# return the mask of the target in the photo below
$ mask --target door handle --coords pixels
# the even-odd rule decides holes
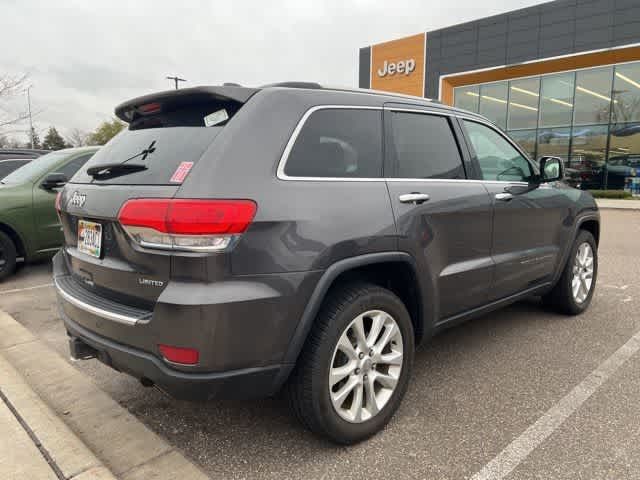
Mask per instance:
[[[423,193],[413,192],[411,193],[399,195],[399,201],[402,203],[412,203],[418,205],[423,203],[429,200],[429,195]]]
[[[502,193],[498,193],[495,195],[495,199],[501,201],[508,201],[512,199],[513,197],[514,196],[510,193],[506,192]]]

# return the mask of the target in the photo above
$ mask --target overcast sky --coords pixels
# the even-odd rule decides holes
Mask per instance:
[[[111,0],[96,1],[90,0],[0,0],[0,73],[17,75],[28,72],[30,78],[33,109],[40,112],[34,122],[41,136],[50,125],[55,125],[65,135],[72,127],[90,131],[100,122],[111,117],[115,105],[132,97],[170,87],[165,75],[177,74],[189,80],[187,86],[233,82],[249,86],[284,80],[305,80],[336,85],[357,86],[358,51],[360,47],[541,3],[535,0],[392,0],[283,0],[279,1]],[[8,106],[16,110],[25,108],[22,97]]]

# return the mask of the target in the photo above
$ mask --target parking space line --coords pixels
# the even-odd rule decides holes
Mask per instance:
[[[48,284],[43,284],[34,286],[21,288],[6,290],[0,290],[0,295],[5,294],[14,293],[31,290],[49,287],[53,287],[53,283],[46,283]]]
[[[532,425],[528,428],[471,478],[471,480],[497,480],[505,478],[511,472],[556,430],[628,360],[640,350],[640,332],[638,332],[621,347],[602,363],[564,397],[552,407]]]

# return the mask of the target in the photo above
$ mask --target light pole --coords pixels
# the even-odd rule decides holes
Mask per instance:
[[[34,133],[32,120],[32,116],[30,98],[30,89],[32,88],[32,84],[26,88],[27,96],[28,107],[28,111],[30,130],[29,130],[31,145],[31,149],[34,149]]]
[[[178,87],[178,82],[185,82],[188,80],[179,77],[177,76],[167,76],[166,79],[173,80],[175,84],[175,88],[177,91]]]

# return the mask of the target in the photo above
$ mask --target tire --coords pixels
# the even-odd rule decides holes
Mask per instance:
[[[551,291],[543,297],[543,301],[552,308],[557,311],[569,315],[578,315],[585,311],[588,307],[592,299],[596,284],[598,268],[597,246],[594,238],[592,234],[585,230],[580,230],[573,243],[564,269],[558,281]],[[578,256],[579,249],[585,244],[589,246],[592,256],[591,282],[588,287],[588,293],[584,297],[585,285],[583,282],[579,295],[575,295],[573,285],[575,272],[579,271],[588,276],[584,266],[580,266]]]
[[[0,230],[0,282],[14,273],[15,270],[17,253],[15,245],[10,237]]]
[[[384,428],[399,406],[407,388],[412,369],[414,353],[414,334],[412,322],[403,302],[389,290],[366,283],[354,283],[331,291],[325,300],[285,389],[291,408],[301,423],[313,432],[336,443],[346,445],[357,443],[368,438]],[[358,318],[362,318],[366,342],[360,344],[356,339],[354,326]],[[338,398],[343,388],[348,391],[348,381],[356,384],[352,391],[344,397],[342,407],[335,407],[331,397]],[[330,372],[337,372],[336,368],[345,368],[351,372],[330,387]],[[351,335],[351,350],[345,346],[343,335]],[[373,334],[374,322],[378,325],[384,324],[377,335]],[[364,403],[355,401],[358,390],[362,393]],[[351,414],[356,405],[363,405],[359,414]],[[402,365],[389,365],[393,358]],[[372,393],[377,397],[373,402],[367,394]],[[387,337],[391,338],[380,351]],[[366,349],[359,348],[366,343]]]

